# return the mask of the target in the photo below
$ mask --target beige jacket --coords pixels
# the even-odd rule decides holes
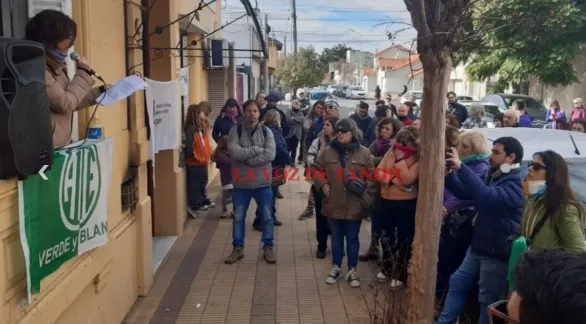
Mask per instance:
[[[373,201],[376,190],[376,186],[371,177],[367,182],[367,187],[361,198],[347,191],[342,174],[342,169],[338,152],[329,145],[317,158],[312,167],[318,170],[325,172],[325,176],[320,175],[316,175],[314,179],[314,184],[317,189],[321,191],[324,184],[329,184],[330,188],[330,194],[328,198],[323,194],[322,207],[322,213],[325,217],[336,219],[360,220],[366,217],[367,213],[364,207],[370,205]],[[360,146],[355,150],[346,154],[346,168],[350,170],[354,170],[354,174],[359,176],[368,170],[372,172],[374,165],[373,158],[368,149],[362,146]]]
[[[53,69],[47,66],[46,71],[46,85],[48,98],[51,103],[51,118],[53,133],[53,144],[54,148],[60,148],[70,143],[72,128],[73,116],[73,112],[91,105],[95,104],[95,99],[100,94],[99,87],[92,89],[95,81],[88,73],[81,69],[78,69],[73,79],[69,81],[65,64],[63,64],[57,69]]]

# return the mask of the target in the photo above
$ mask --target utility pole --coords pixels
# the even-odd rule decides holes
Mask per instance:
[[[296,6],[296,2],[295,0],[291,0],[292,13],[293,31],[293,53],[296,54],[297,52],[297,23]]]
[[[284,56],[288,55],[287,54],[287,35],[285,35],[284,38]]]
[[[264,64],[264,91],[268,96],[269,90],[269,57],[265,57]],[[266,46],[269,47],[269,36],[268,31],[269,27],[268,22],[268,14],[265,13],[264,36]],[[268,48],[267,47],[267,52],[269,52]]]

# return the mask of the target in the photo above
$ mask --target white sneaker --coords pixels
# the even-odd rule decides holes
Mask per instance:
[[[391,288],[398,288],[402,287],[404,283],[402,281],[394,279],[392,279],[390,283]]]
[[[223,219],[228,217],[228,213],[227,211],[223,211],[220,217],[223,218]]]
[[[192,218],[198,218],[197,211],[193,209],[188,207],[187,210],[189,214]]]
[[[355,268],[351,268],[345,277],[346,281],[349,281],[350,286],[355,288],[360,287],[360,280],[358,276]]]
[[[204,211],[206,211],[210,208],[206,205],[203,205],[197,210]]]
[[[377,272],[376,278],[378,282],[386,282],[388,279],[388,277],[381,272],[379,272],[378,274]]]
[[[326,279],[326,283],[331,284],[336,284],[342,273],[340,268],[338,266],[334,266],[332,269],[332,270]]]

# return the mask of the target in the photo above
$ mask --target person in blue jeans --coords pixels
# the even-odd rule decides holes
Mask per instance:
[[[452,194],[461,199],[471,200],[477,212],[475,219],[471,245],[462,263],[456,272],[450,277],[448,294],[442,312],[437,321],[438,324],[456,323],[464,308],[468,294],[478,283],[479,291],[478,300],[480,308],[479,324],[489,324],[488,306],[500,300],[506,294],[509,251],[507,241],[510,236],[519,232],[525,201],[522,184],[520,163],[523,157],[523,147],[517,139],[510,137],[504,137],[494,140],[490,160],[491,167],[484,178],[478,176],[472,169],[461,162],[455,149],[447,153],[450,157],[446,161],[450,171],[446,178],[446,187]]]
[[[332,258],[332,270],[326,279],[327,284],[335,284],[342,275],[341,267],[344,255],[344,243],[346,243],[346,254],[348,258],[348,271],[346,277],[352,287],[360,287],[360,281],[356,269],[358,261],[359,244],[359,234],[362,221],[366,216],[366,208],[372,203],[375,190],[375,185],[371,178],[365,178],[364,173],[374,168],[373,158],[368,149],[360,144],[362,140],[362,133],[355,122],[349,118],[345,118],[338,121],[335,126],[336,137],[317,158],[312,167],[325,175],[314,177],[314,187],[322,193],[322,213],[328,219],[331,232]]]
[[[243,252],[245,235],[245,220],[250,201],[254,198],[260,212],[259,216],[263,223],[263,232],[262,236],[263,248],[263,257],[267,263],[276,263],[273,249],[274,243],[274,222],[271,216],[272,210],[273,191],[271,187],[271,162],[275,159],[276,151],[275,140],[272,132],[265,126],[259,123],[259,106],[255,100],[248,100],[243,106],[245,118],[244,123],[230,129],[228,137],[228,151],[232,160],[233,178],[233,187],[232,196],[235,213],[233,223],[233,251],[224,261],[228,264],[235,263],[244,256]]]

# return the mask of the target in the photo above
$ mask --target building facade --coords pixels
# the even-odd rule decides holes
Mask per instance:
[[[182,149],[161,151],[155,155],[155,168],[151,166],[149,154],[150,148],[144,97],[143,91],[110,106],[98,108],[98,114],[104,125],[105,136],[113,138],[115,147],[108,207],[108,243],[74,258],[41,282],[40,294],[34,295],[30,305],[26,297],[27,287],[26,270],[19,232],[19,200],[16,180],[0,181],[0,292],[3,302],[0,306],[0,324],[29,323],[120,323],[139,296],[146,295],[152,285],[154,272],[176,237],[182,234],[186,218],[185,173],[182,164]],[[58,0],[49,2],[40,0],[19,1],[1,0],[2,37],[22,37],[27,19],[46,8],[64,11],[76,21],[78,29],[74,50],[86,57],[108,83],[113,83],[131,73],[159,81],[176,80],[180,67],[189,66],[189,92],[184,98],[186,105],[215,98],[212,117],[217,115],[223,101],[234,92],[235,70],[233,63],[229,67],[213,69],[209,67],[206,37],[221,39],[221,33],[210,34],[221,26],[222,1],[218,0],[193,13],[200,0]],[[77,113],[73,138],[83,140],[93,109],[84,109]],[[130,189],[134,198],[130,203],[124,198]],[[224,89],[219,95],[215,89]],[[211,182],[215,173],[209,173]],[[217,169],[210,165],[210,172]]]

